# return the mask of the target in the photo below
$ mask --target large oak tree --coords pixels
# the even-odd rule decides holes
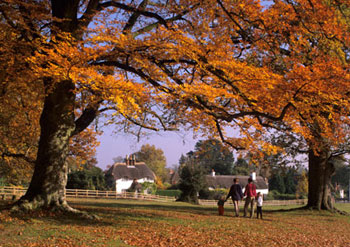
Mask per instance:
[[[157,124],[166,129],[165,123],[154,108],[154,92],[124,71],[133,64],[138,63],[138,54],[129,62],[129,58],[152,46],[152,33],[147,35],[148,31],[160,25],[169,28],[169,23],[178,19],[189,10],[174,5],[170,8],[161,3],[153,3],[149,6],[147,0],[140,2],[121,3],[114,1],[14,1],[8,0],[0,4],[2,39],[4,45],[1,51],[4,59],[9,61],[2,68],[2,84],[3,88],[12,83],[18,83],[28,88],[32,86],[43,89],[43,107],[40,119],[40,137],[33,176],[27,192],[17,203],[16,208],[29,210],[42,207],[54,209],[73,210],[67,205],[64,195],[64,191],[67,179],[67,165],[66,158],[69,152],[69,140],[86,129],[99,114],[110,110],[116,113],[109,118],[129,130],[131,124],[153,129],[157,129]],[[143,79],[152,82],[150,75],[143,73]],[[137,69],[140,74],[143,69]],[[38,102],[33,98],[33,103]],[[112,66],[107,64],[113,62]],[[171,119],[170,112],[168,118]]]
[[[13,41],[23,43],[26,49],[12,48],[11,43],[5,39],[5,53],[7,57],[19,58],[19,66],[15,69],[27,72],[23,78],[10,65],[3,68],[8,74],[24,83],[38,83],[44,87],[44,107],[40,118],[41,134],[33,178],[26,194],[17,204],[23,208],[49,207],[69,209],[64,197],[67,168],[65,164],[70,138],[85,129],[99,114],[114,111],[108,120],[128,129],[135,125],[156,130],[181,124],[209,136],[217,136],[235,149],[267,154],[276,152],[277,148],[264,140],[264,136],[271,130],[297,134],[307,143],[309,155],[309,207],[327,208],[328,186],[332,171],[329,159],[333,149],[345,141],[348,110],[349,75],[348,56],[348,1],[334,1],[298,0],[275,1],[270,6],[262,6],[259,1],[208,0],[204,1],[101,1],[97,0],[83,1],[54,0],[50,1],[25,1],[5,0],[0,6],[2,25]],[[229,134],[239,133],[238,137]]]

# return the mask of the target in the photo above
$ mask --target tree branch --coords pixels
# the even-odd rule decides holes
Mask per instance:
[[[126,11],[131,12],[148,17],[152,18],[157,19],[159,23],[163,25],[164,25],[167,29],[168,27],[166,20],[159,15],[155,13],[144,10],[130,6],[114,1],[109,1],[102,3],[98,4],[97,10],[101,10],[105,8],[112,7],[114,7],[125,10]]]
[[[33,160],[28,157],[24,154],[17,154],[5,152],[1,154],[2,158],[9,157],[16,158],[20,158],[30,163],[35,163],[35,160]]]
[[[134,12],[130,17],[128,21],[125,25],[123,29],[123,33],[130,31],[135,24],[138,18],[138,17],[142,14],[138,12]],[[140,4],[138,8],[140,10],[144,10],[147,5],[149,1],[147,0],[143,0]]]
[[[78,134],[87,128],[96,117],[98,114],[98,109],[101,102],[99,102],[97,103],[92,105],[92,104],[86,107],[83,112],[81,116],[75,121],[75,128],[71,135],[72,136]]]
[[[97,10],[99,2],[99,0],[90,0],[84,13],[78,21],[79,24],[78,25],[80,30],[87,27],[93,18],[95,13]]]
[[[142,71],[142,69],[137,69],[127,64],[121,63],[117,61],[102,61],[98,62],[94,62],[90,64],[94,65],[109,66],[114,66],[116,67],[132,73],[139,76],[150,83],[154,86],[164,91],[169,92],[170,89],[167,88],[163,86]]]
[[[195,9],[199,6],[199,3],[197,3],[190,8],[181,12],[181,13],[171,18],[165,19],[165,22],[169,23],[178,20],[184,20],[183,16],[190,12],[191,11]],[[146,26],[132,33],[133,37],[137,37],[137,36],[142,34],[146,32],[151,30],[161,24],[162,23],[158,21],[158,22],[153,23]]]
[[[118,112],[127,120],[134,124],[143,128],[155,131],[159,131],[162,130],[153,126],[147,125],[143,122],[145,121],[139,121],[134,118],[133,118],[128,115],[121,113],[117,107],[105,107],[107,108],[100,109],[99,112],[102,112],[110,110],[114,110]],[[180,130],[176,128],[167,127],[162,118],[157,113],[153,111],[146,110],[143,112],[148,113],[149,113],[156,118],[157,118],[163,128],[164,131],[176,131]]]
[[[238,147],[234,145],[230,142],[226,140],[222,132],[222,130],[220,124],[218,120],[215,120],[216,125],[220,138],[222,142],[227,144],[236,150],[242,150],[246,149],[242,147]]]

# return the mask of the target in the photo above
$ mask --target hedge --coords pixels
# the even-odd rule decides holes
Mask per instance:
[[[180,196],[181,192],[180,190],[157,190],[156,193],[156,195],[165,196],[173,197],[177,197]]]

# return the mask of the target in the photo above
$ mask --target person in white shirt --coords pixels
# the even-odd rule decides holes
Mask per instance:
[[[263,200],[263,196],[260,191],[259,193],[258,191],[257,198],[257,219],[259,218],[259,214],[261,219],[263,218],[262,215],[262,210]]]

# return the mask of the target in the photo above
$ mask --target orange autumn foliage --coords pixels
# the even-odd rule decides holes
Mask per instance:
[[[54,128],[47,129],[48,133],[57,127],[62,143],[89,126],[93,119],[103,114],[107,121],[139,135],[143,127],[155,130],[166,129],[189,128],[201,134],[220,138],[234,148],[248,150],[254,153],[275,153],[280,150],[264,139],[271,128],[298,135],[314,150],[327,144],[333,147],[346,141],[349,110],[348,94],[349,90],[349,13],[347,0],[332,1],[300,0],[291,1],[225,0],[188,1],[182,0],[158,2],[146,1],[74,1],[71,6],[57,0],[47,1],[29,1],[5,0],[0,6],[3,33],[14,39],[10,42],[4,38],[5,46],[2,52],[9,58],[20,56],[17,69],[26,73],[24,78],[8,64],[3,69],[14,78],[20,78],[24,85],[39,82],[48,101],[45,119],[50,124],[54,124],[50,118],[61,120]],[[11,48],[14,41],[19,47],[29,47],[24,50]],[[61,117],[71,116],[78,112],[74,119]],[[62,102],[57,101],[57,97],[62,97]]]
[[[160,25],[148,33],[143,29],[122,30],[127,20],[112,7],[96,14],[83,39],[78,39],[62,32],[56,40],[49,40],[44,35],[41,39],[41,48],[32,56],[27,58],[36,78],[49,77],[56,81],[71,80],[76,83],[76,93],[85,103],[104,100],[102,105],[115,111],[110,122],[123,123],[126,117],[128,123],[146,123],[149,128],[157,129],[156,125],[158,120],[154,110],[154,105],[172,112],[176,112],[182,117],[173,117],[173,123],[187,123],[194,129],[206,133],[217,133],[217,129],[237,129],[241,138],[225,136],[235,147],[261,149],[274,153],[277,149],[261,141],[264,130],[260,123],[283,120],[290,130],[313,142],[308,123],[317,123],[322,130],[322,135],[336,144],[343,141],[345,136],[338,127],[346,121],[343,117],[347,111],[347,96],[348,80],[346,50],[349,40],[347,33],[347,17],[342,10],[347,1],[334,3],[301,0],[294,3],[279,1],[269,6],[264,6],[258,1],[208,1],[199,3],[186,1],[172,2],[165,6],[150,6],[149,10],[157,8],[177,14],[184,10],[191,8],[186,15],[186,20]],[[114,12],[119,18],[110,18]]]

